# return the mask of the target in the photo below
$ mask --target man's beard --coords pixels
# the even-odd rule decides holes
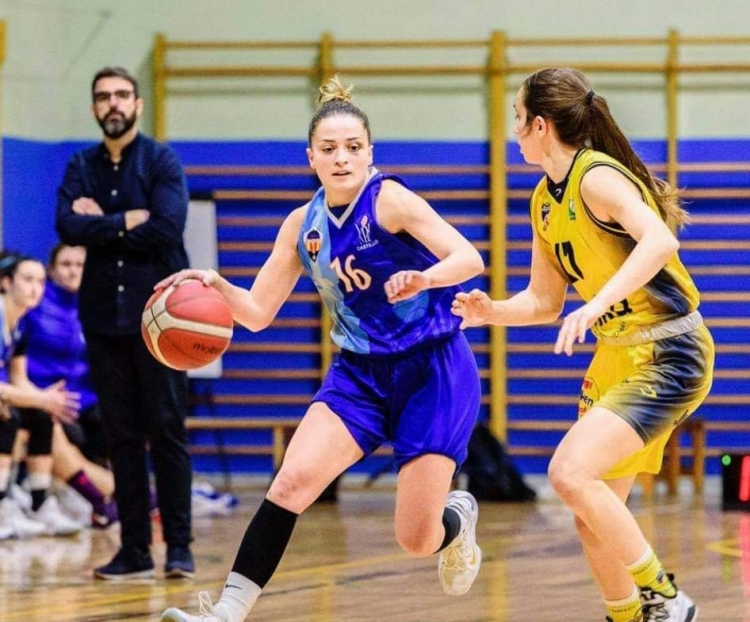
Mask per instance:
[[[134,125],[137,119],[137,115],[135,111],[129,118],[120,113],[113,114],[109,112],[103,119],[97,118],[98,123],[106,136],[111,139],[118,139],[127,133]]]

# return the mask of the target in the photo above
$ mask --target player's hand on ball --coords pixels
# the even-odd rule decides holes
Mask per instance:
[[[492,301],[487,294],[477,289],[475,289],[468,293],[459,292],[454,299],[451,309],[452,313],[462,318],[461,328],[484,325],[489,322],[492,312]]]
[[[226,351],[232,338],[234,321],[232,311],[222,293],[216,288],[206,286],[199,278],[187,278],[178,282],[179,286],[173,285],[156,290],[146,303],[141,318],[141,334],[146,346],[155,359],[164,365],[177,370],[197,369],[214,361]],[[197,271],[184,271],[190,277]]]
[[[218,273],[214,270],[210,269],[206,270],[190,269],[184,269],[165,278],[154,286],[154,290],[163,289],[173,285],[175,286],[184,281],[190,279],[198,280],[205,286],[210,287],[215,285],[220,278]]]

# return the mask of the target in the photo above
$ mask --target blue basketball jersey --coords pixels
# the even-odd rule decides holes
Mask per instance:
[[[378,226],[375,205],[384,180],[392,179],[405,186],[402,180],[374,169],[358,195],[338,218],[329,208],[323,187],[319,189],[308,205],[298,240],[298,251],[305,269],[312,279],[333,320],[332,339],[342,349],[361,354],[383,355],[404,354],[444,339],[457,331],[461,320],[450,312],[452,300],[460,288],[456,286],[424,290],[410,299],[392,304],[387,301],[384,285],[393,274],[402,270],[423,271],[439,261],[422,243],[406,233],[394,235]]]
[[[5,315],[5,299],[4,295],[0,295],[0,326],[2,326],[2,340],[0,340],[0,382],[9,383],[8,366],[11,359],[15,356],[25,354],[26,344],[23,333],[24,322],[24,318],[15,326],[8,330],[6,326]]]

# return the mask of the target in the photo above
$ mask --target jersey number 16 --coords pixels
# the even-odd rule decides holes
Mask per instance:
[[[352,254],[345,258],[343,269],[339,258],[337,257],[331,262],[330,266],[336,273],[340,281],[344,283],[344,286],[347,293],[353,292],[355,287],[362,291],[366,290],[370,287],[372,280],[371,276],[363,270],[354,267],[353,262],[356,257]]]

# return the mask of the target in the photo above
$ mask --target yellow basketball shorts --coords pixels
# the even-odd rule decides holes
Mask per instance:
[[[579,417],[583,416],[595,405],[608,409],[626,420],[643,439],[645,446],[642,450],[623,460],[605,475],[603,479],[614,479],[634,475],[640,472],[658,473],[661,467],[664,448],[672,431],[698,408],[708,393],[712,384],[714,360],[714,345],[709,330],[702,325],[693,331],[640,345],[628,346],[598,343],[594,356],[583,382],[579,404]]]

